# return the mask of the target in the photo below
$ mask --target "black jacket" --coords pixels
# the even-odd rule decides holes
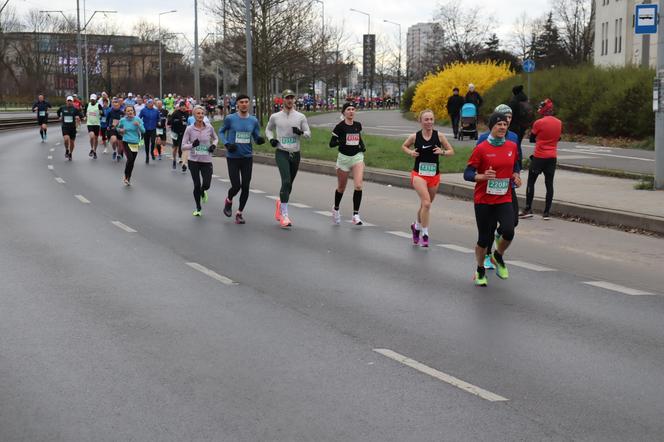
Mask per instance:
[[[448,98],[446,107],[449,115],[451,116],[455,116],[460,114],[462,106],[466,103],[463,97],[459,95],[453,95]]]
[[[519,130],[523,130],[530,126],[533,115],[532,114],[532,109],[528,102],[528,98],[524,92],[520,91],[511,98],[509,105],[512,110],[512,121],[510,125],[510,130],[517,132]]]
[[[465,101],[466,103],[470,103],[474,104],[477,108],[479,110],[483,103],[483,99],[477,91],[470,92],[470,91],[466,94]]]
[[[189,116],[188,112],[183,112],[179,110],[175,110],[168,121],[172,131],[178,134],[184,134],[187,126],[187,120]]]

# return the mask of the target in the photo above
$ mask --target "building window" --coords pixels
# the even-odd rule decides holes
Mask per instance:
[[[614,53],[617,53],[618,51],[618,19],[615,19],[614,28]]]
[[[621,17],[619,20],[619,26],[618,45],[618,53],[621,53],[622,51],[622,30],[623,20]]]

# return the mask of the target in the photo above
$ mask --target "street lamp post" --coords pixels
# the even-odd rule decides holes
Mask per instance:
[[[88,64],[88,55],[87,32],[87,28],[89,24],[97,13],[102,13],[106,14],[111,13],[117,13],[117,11],[103,10],[95,10],[88,20],[86,22],[82,30],[84,33],[84,74],[85,84],[84,99],[89,96],[89,87]],[[84,3],[84,21],[85,19],[85,1]]]
[[[322,5],[322,44],[321,67],[321,85],[322,89],[321,92],[326,100],[326,87],[324,87],[325,83],[323,76],[323,67],[326,63],[325,62],[325,45],[326,47],[325,40],[325,4],[323,0],[314,0]],[[315,83],[314,85],[314,96],[315,94]]]
[[[162,39],[160,22],[161,20],[161,16],[163,15],[177,12],[177,10],[172,10],[168,11],[165,11],[158,14],[158,28],[159,50],[159,98],[163,100],[163,81],[162,60]]]
[[[195,100],[199,101],[200,97],[200,74],[199,55],[198,32],[198,0],[194,0],[194,11],[195,15],[194,32],[194,92]]]
[[[366,12],[351,8],[350,11],[358,13],[364,15],[366,15],[368,19],[368,31],[367,35],[370,35],[371,29],[371,21],[370,14]],[[364,57],[363,59],[363,87],[365,95],[366,97],[367,89],[367,66],[364,66]],[[369,93],[370,97],[373,94]]]
[[[252,61],[253,57],[252,48],[252,42],[251,27],[252,23],[251,4],[251,0],[245,0],[245,19],[246,49],[246,57],[247,79],[247,94],[252,101],[254,95],[253,86],[253,65]]]
[[[401,102],[401,69],[402,63],[401,65],[402,45],[402,39],[401,24],[385,19],[384,22],[398,26],[399,30],[399,45],[398,64],[397,77],[398,95],[399,105]]]

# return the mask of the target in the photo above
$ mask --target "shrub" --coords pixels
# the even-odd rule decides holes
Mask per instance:
[[[400,106],[402,111],[405,112],[409,111],[411,109],[415,92],[416,86],[417,85],[413,85],[406,88],[402,95],[401,106]]]
[[[424,109],[429,108],[433,110],[437,119],[448,118],[446,107],[447,99],[452,93],[452,88],[457,87],[461,90],[461,95],[465,94],[467,85],[473,83],[477,91],[482,95],[496,83],[514,76],[508,64],[489,61],[484,62],[454,63],[446,66],[436,74],[430,74],[421,82],[417,86],[411,110],[416,113]]]
[[[565,67],[531,73],[531,92],[530,101],[534,106],[545,98],[551,98],[554,103],[556,115],[563,121],[565,132],[590,136],[606,136],[636,138],[641,139],[654,135],[654,118],[652,110],[652,81],[654,77],[654,71],[635,67],[619,68],[601,68],[588,66]],[[486,116],[498,104],[508,102],[512,96],[511,89],[518,84],[524,84],[527,94],[527,73],[496,83],[485,95],[485,105],[482,110]]]

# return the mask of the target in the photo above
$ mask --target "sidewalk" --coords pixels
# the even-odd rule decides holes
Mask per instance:
[[[664,191],[650,191],[633,189],[637,181],[562,170],[557,170],[554,183],[555,191],[551,215],[575,219],[580,219],[598,224],[628,229],[637,229],[664,235]],[[439,193],[470,200],[473,196],[474,185],[463,180],[463,174],[443,174]],[[365,180],[402,187],[410,187],[410,172],[366,168]],[[311,172],[336,175],[334,162],[303,159],[299,169]],[[544,206],[545,185],[543,174],[537,181],[533,209],[536,214],[541,214]],[[274,165],[273,155],[256,154],[254,160],[259,163]],[[527,180],[527,171],[522,176],[524,185],[518,190],[521,208],[525,202],[525,184]]]

